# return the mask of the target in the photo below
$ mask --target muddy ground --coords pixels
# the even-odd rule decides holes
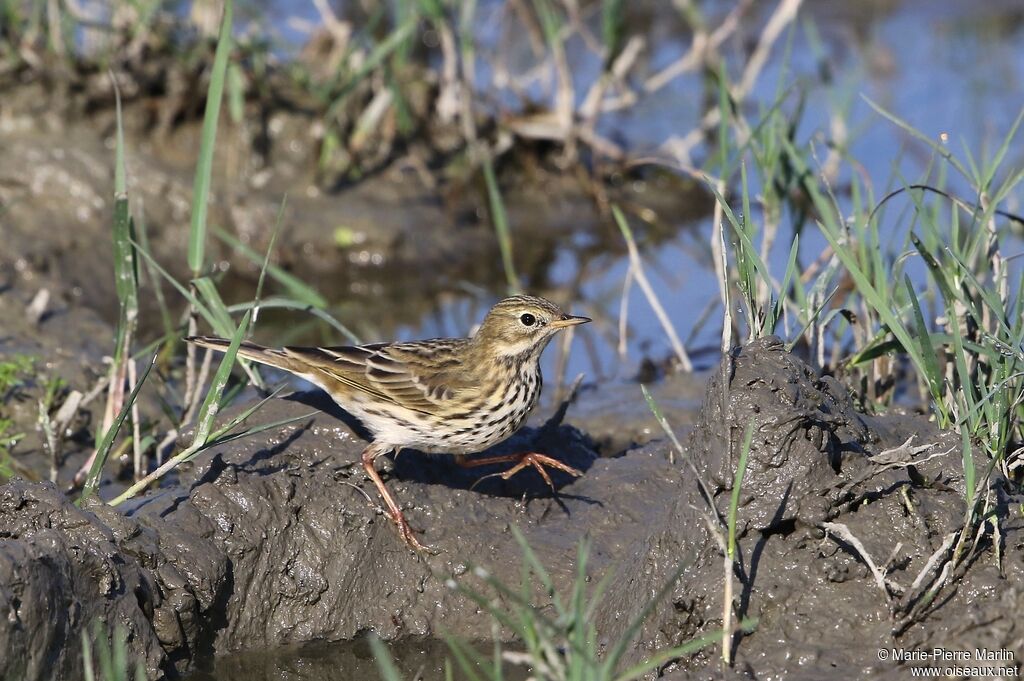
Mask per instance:
[[[363,442],[316,395],[298,394],[273,401],[261,415],[267,420],[314,412],[300,424],[224,447],[197,460],[176,486],[155,491],[117,511],[95,501],[77,509],[54,485],[16,480],[0,488],[0,598],[7,613],[0,624],[1,678],[76,678],[80,670],[79,630],[97,616],[128,626],[130,650],[144,659],[151,675],[178,676],[206,656],[317,641],[349,641],[372,629],[387,640],[420,640],[448,633],[475,640],[491,631],[488,618],[444,584],[449,577],[473,580],[469,567],[480,565],[508,584],[518,584],[521,556],[509,529],[518,526],[563,591],[572,583],[576,545],[585,536],[592,542],[591,576],[616,575],[594,619],[605,646],[613,644],[629,621],[681,563],[686,566],[670,597],[656,607],[627,656],[633,661],[721,626],[722,556],[704,518],[705,504],[683,456],[669,464],[669,446],[660,439],[609,457],[598,457],[586,433],[567,423],[525,431],[499,451],[530,447],[551,453],[586,472],[579,480],[557,479],[557,497],[530,474],[469,488],[476,476],[442,457],[402,454],[387,475],[422,539],[440,552],[434,556],[416,555],[402,545],[356,465]],[[1024,521],[1016,510],[1022,502],[998,478],[990,484],[1000,535],[985,534],[966,571],[920,611],[911,585],[941,544],[964,520],[963,488],[955,438],[912,416],[867,417],[855,412],[842,387],[815,374],[773,339],[739,349],[731,362],[725,412],[716,373],[685,451],[724,511],[734,465],[724,443],[754,421],[753,445],[739,511],[738,615],[759,618],[756,631],[737,640],[734,675],[755,678],[874,674],[903,678],[907,670],[878,660],[878,648],[1024,650],[1018,615],[1024,600]],[[717,652],[709,649],[665,669],[672,678],[703,678],[718,671]],[[886,574],[887,588],[879,587],[856,548],[823,529],[826,523],[844,524]],[[915,456],[918,465],[891,467],[899,455],[878,456],[912,436],[931,447]]]

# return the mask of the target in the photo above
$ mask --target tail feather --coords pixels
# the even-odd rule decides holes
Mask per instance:
[[[295,360],[281,350],[269,348],[250,342],[242,342],[238,351],[239,356],[256,362],[285,370],[291,372],[295,372],[297,368]],[[230,339],[208,336],[185,337],[185,341],[201,347],[207,348],[222,352],[226,351],[230,345]]]

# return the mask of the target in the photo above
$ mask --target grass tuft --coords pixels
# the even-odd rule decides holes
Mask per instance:
[[[520,531],[514,525],[512,529],[523,555],[522,577],[518,587],[504,584],[479,566],[468,572],[482,582],[483,588],[471,586],[464,580],[449,580],[449,586],[465,596],[493,618],[495,625],[504,627],[514,635],[522,650],[506,650],[495,635],[493,651],[489,658],[465,642],[453,637],[446,639],[455,662],[467,679],[475,681],[500,681],[511,666],[524,665],[536,681],[630,681],[641,678],[675,660],[687,657],[722,639],[722,631],[713,632],[657,652],[642,662],[624,668],[622,660],[647,617],[675,586],[687,565],[680,565],[673,575],[645,605],[629,624],[623,634],[607,649],[594,625],[594,618],[612,578],[609,573],[591,588],[588,570],[589,544],[584,539],[577,548],[575,578],[567,594],[559,593],[549,572],[540,562]],[[395,681],[401,679],[385,646],[371,637],[371,644],[384,680]],[[539,586],[544,595],[544,603],[534,602],[533,595]],[[741,627],[749,631],[757,625],[754,620],[743,620]]]

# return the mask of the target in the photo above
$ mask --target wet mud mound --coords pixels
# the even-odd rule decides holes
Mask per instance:
[[[52,486],[14,481],[0,490],[0,678],[77,678],[80,630],[98,616],[128,628],[130,649],[145,660],[151,675],[179,676],[203,656],[310,642],[354,640],[371,628],[387,640],[420,640],[447,632],[473,640],[491,635],[490,619],[445,583],[449,578],[473,580],[471,566],[481,566],[506,583],[519,584],[522,557],[510,528],[519,527],[561,591],[574,579],[577,544],[585,536],[591,543],[590,575],[614,577],[594,620],[606,648],[614,645],[632,619],[682,564],[684,573],[646,621],[628,655],[634,661],[722,626],[722,554],[706,519],[715,517],[696,484],[701,477],[719,514],[726,510],[739,444],[752,421],[753,442],[739,508],[739,548],[734,605],[737,615],[760,618],[755,632],[735,639],[735,674],[747,677],[894,674],[907,670],[878,659],[879,648],[1023,649],[1017,615],[1024,604],[1024,538],[1019,503],[999,478],[981,492],[989,499],[989,525],[971,525],[960,543],[965,511],[958,440],[918,417],[858,415],[841,385],[817,375],[772,339],[739,349],[709,384],[703,409],[686,444],[692,467],[660,440],[613,457],[598,457],[585,433],[565,424],[527,429],[494,453],[533,449],[551,454],[586,472],[579,480],[556,476],[556,496],[532,472],[471,486],[483,470],[465,471],[446,458],[402,453],[384,476],[418,534],[438,555],[414,555],[401,542],[357,463],[364,443],[326,402],[308,394],[273,400],[260,416],[267,421],[310,414],[292,426],[227,445],[196,461],[175,486],[158,490],[117,510],[94,503],[78,510]],[[717,649],[710,648],[661,670],[674,678],[704,677],[719,666]]]
[[[975,648],[1013,652],[1018,664],[1024,648],[1024,628],[1015,614],[1024,603],[1024,562],[1021,557],[1024,524],[1017,509],[1022,499],[996,474],[979,493],[988,524],[967,523],[960,439],[918,416],[857,414],[846,390],[831,377],[820,377],[771,337],[738,350],[709,383],[702,413],[686,444],[719,509],[726,509],[744,433],[751,426],[752,442],[739,505],[738,615],[760,618],[756,633],[736,641],[737,670],[747,669],[755,677],[798,673],[803,677],[886,675],[903,678],[910,672],[878,650],[929,651],[937,647],[973,653]],[[717,584],[710,574],[684,584],[676,607],[692,615],[692,606],[707,601],[706,592],[721,592],[721,565]],[[709,620],[720,621],[720,613],[709,614]]]

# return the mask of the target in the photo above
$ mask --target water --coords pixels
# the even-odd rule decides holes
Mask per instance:
[[[780,87],[796,82],[808,85],[808,94],[796,133],[798,143],[813,137],[821,161],[829,153],[825,142],[835,136],[834,121],[845,119],[849,154],[856,162],[859,177],[869,182],[878,198],[905,182],[920,181],[934,156],[927,146],[875,112],[868,99],[908,122],[932,140],[942,140],[958,156],[965,148],[987,157],[994,154],[1024,105],[1024,4],[1009,1],[977,3],[960,0],[852,3],[834,0],[806,3],[793,35],[784,34],[776,44],[744,110],[751,122],[757,122],[757,108],[770,105]],[[712,228],[710,216],[695,221],[679,220],[675,236],[644,252],[652,285],[680,336],[695,350],[718,347],[720,307],[702,329],[695,328],[700,313],[718,300],[718,285],[713,273],[709,248]],[[605,116],[600,128],[639,156],[657,153],[670,138],[692,130],[699,114],[701,85],[697,75],[679,78],[624,113]],[[625,362],[615,354],[615,333],[595,344],[597,361],[576,343],[566,373],[631,376],[642,357],[663,358],[672,355],[668,339],[642,292],[634,285],[628,298],[630,331]],[[636,79],[638,83],[676,59],[690,44],[667,3],[639,10],[640,24],[649,28],[650,52]],[[614,324],[619,316],[619,295],[629,263],[621,255],[598,275],[583,280],[582,298],[599,307]],[[755,41],[775,3],[756,3],[758,17],[722,48],[732,58],[734,79],[738,52]],[[908,198],[895,199],[882,235],[896,250],[906,234]],[[581,92],[593,80],[598,60],[573,41],[569,58]],[[550,277],[556,281],[574,281],[580,265],[571,257],[556,258]],[[801,244],[800,263],[809,264],[827,246],[822,236],[810,233]],[[769,265],[782,276],[792,237],[783,232],[777,242]],[[440,328],[434,321],[417,321],[400,330],[403,339],[432,334]],[[499,40],[493,16],[484,11],[485,35]],[[970,201],[965,182],[952,176],[949,186]],[[710,3],[709,15],[722,15],[733,3]],[[1019,240],[1004,243],[1010,256],[1020,252]],[[703,353],[696,363],[705,366],[716,359],[714,353]],[[1010,148],[1009,159],[1021,159],[1020,143]],[[548,369],[555,362],[549,350]]]
[[[303,646],[289,646],[267,651],[252,651],[222,656],[208,663],[208,667],[188,676],[188,681],[357,681],[380,678],[377,665],[369,645],[364,638],[349,643],[333,644],[322,643]],[[438,640],[410,638],[390,647],[396,667],[404,679],[444,679],[446,664],[451,666],[453,680],[470,679],[454,659],[446,644]],[[522,666],[509,664],[504,667],[503,677],[509,681],[525,681],[529,676]],[[474,646],[486,660],[494,651],[490,643]]]

